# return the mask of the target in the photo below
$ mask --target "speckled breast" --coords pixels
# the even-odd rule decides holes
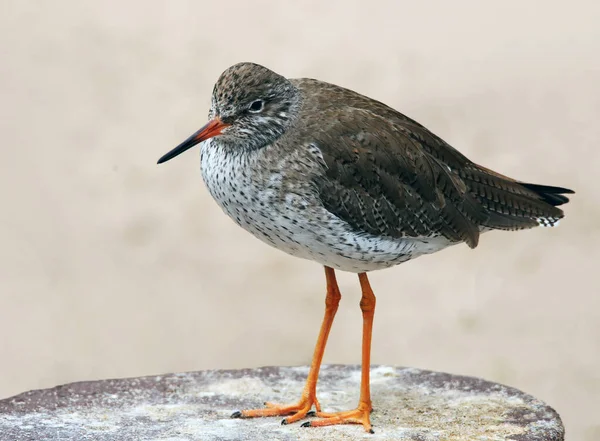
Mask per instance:
[[[353,272],[363,272],[390,267],[422,254],[430,253],[450,245],[443,239],[422,241],[410,238],[397,239],[374,236],[367,233],[354,231],[349,225],[325,209],[311,184],[314,175],[322,172],[321,165],[313,156],[318,153],[308,147],[285,154],[273,151],[274,145],[250,152],[225,147],[212,139],[201,144],[201,169],[203,178],[212,196],[227,215],[243,228],[266,243],[289,254],[314,261],[341,270]]]

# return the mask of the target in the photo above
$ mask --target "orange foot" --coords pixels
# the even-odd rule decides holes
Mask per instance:
[[[330,413],[317,411],[308,416],[316,416],[320,419],[305,422],[300,427],[317,427],[341,424],[362,424],[366,432],[374,434],[370,420],[371,407],[366,404],[361,403],[356,409],[348,411]]]
[[[268,402],[264,402],[265,408],[263,409],[257,409],[237,411],[232,414],[230,418],[243,418],[266,417],[291,415],[282,420],[281,424],[284,425],[290,424],[305,418],[314,404],[318,414],[320,413],[321,407],[316,397],[307,396],[303,396],[298,403],[291,405],[280,405]]]

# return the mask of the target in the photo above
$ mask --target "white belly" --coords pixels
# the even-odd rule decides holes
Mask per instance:
[[[221,146],[209,140],[201,144],[201,167],[203,178],[212,196],[225,212],[239,225],[266,243],[291,255],[311,260],[336,269],[353,272],[363,272],[390,267],[418,256],[434,252],[452,244],[442,237],[420,239],[408,238],[396,239],[379,237],[365,233],[357,233],[345,222],[324,209],[309,185],[290,178],[295,162],[283,160],[269,170],[269,166],[257,166],[262,160],[260,151],[251,156],[226,154]]]

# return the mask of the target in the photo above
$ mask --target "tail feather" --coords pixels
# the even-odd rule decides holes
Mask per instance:
[[[566,188],[526,183],[522,183],[479,166],[475,166],[464,171],[462,177],[476,199],[481,203],[488,213],[488,219],[482,226],[494,229],[516,230],[530,228],[537,226],[551,227],[557,225],[560,219],[564,217],[563,211],[556,207],[566,203],[570,200],[563,194],[574,194],[572,190]]]
[[[521,183],[522,186],[537,193],[546,202],[553,206],[557,206],[565,204],[569,202],[569,198],[563,195],[566,194],[574,194],[574,191],[566,188],[534,184],[526,183]]]

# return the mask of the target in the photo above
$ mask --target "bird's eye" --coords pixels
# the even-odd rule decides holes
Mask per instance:
[[[264,105],[264,101],[262,100],[256,100],[252,102],[249,108],[250,111],[256,113],[257,113],[263,110]]]

